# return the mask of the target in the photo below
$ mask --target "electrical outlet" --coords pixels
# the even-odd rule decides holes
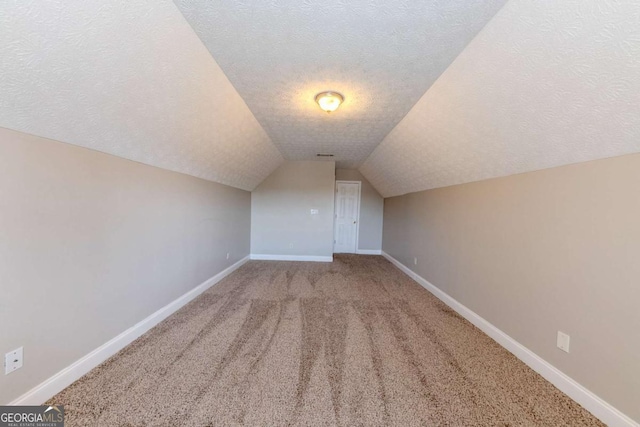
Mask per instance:
[[[230,253],[227,253],[226,256],[227,261],[230,257]]]
[[[22,367],[23,365],[23,346],[17,349],[5,354],[5,375],[6,375]]]
[[[294,244],[292,243],[290,243],[289,246],[289,248],[293,248]]]
[[[319,214],[319,210],[317,209],[310,209],[310,214],[313,215],[317,215]]]
[[[418,262],[417,257],[414,257],[414,265],[417,265]]]
[[[558,330],[557,335],[557,347],[562,350],[568,353],[570,352],[570,336]]]

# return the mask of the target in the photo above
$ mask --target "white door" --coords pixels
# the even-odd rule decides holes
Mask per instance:
[[[356,253],[357,246],[360,198],[360,187],[361,183],[356,181],[336,181],[335,217],[334,236],[334,253]]]

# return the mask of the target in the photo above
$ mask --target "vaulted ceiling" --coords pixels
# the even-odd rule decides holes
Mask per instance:
[[[326,0],[322,1],[274,0],[259,2],[249,0],[174,0],[182,12],[285,158],[295,160],[308,160],[320,153],[334,153],[338,167],[355,168],[361,164],[480,30],[507,0],[385,1],[357,0]],[[334,114],[321,113],[313,97],[324,90],[336,90],[345,96],[345,104]]]
[[[116,1],[56,0],[44,2],[18,1],[1,2],[0,10],[0,126],[90,148],[140,162],[249,190],[253,189],[283,162],[283,158],[225,75],[171,0],[140,0]]]
[[[317,152],[332,152],[339,167],[358,168],[385,197],[411,192],[640,151],[640,3],[633,0],[475,0],[382,1],[360,0],[292,1],[153,0],[103,1],[60,0],[48,2],[2,2],[0,13],[0,126],[95,149],[125,158],[249,190],[254,188],[286,159],[314,159]],[[313,99],[317,92],[330,89],[342,92],[347,100],[338,111],[329,115],[319,110]]]
[[[386,138],[362,166],[361,171],[384,197],[631,153],[640,151],[640,1],[578,0],[510,0],[422,97],[410,112]]]

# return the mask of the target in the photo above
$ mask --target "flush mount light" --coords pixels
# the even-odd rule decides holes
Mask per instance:
[[[335,111],[340,105],[344,101],[344,97],[339,93],[330,91],[325,91],[327,92],[322,92],[316,95],[315,100],[317,102],[321,109],[328,113]]]

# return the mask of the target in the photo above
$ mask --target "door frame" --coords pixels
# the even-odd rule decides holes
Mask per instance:
[[[345,180],[335,180],[334,205],[334,214],[333,241],[334,239],[333,248],[333,253],[335,253],[336,239],[335,233],[336,229],[336,223],[337,215],[335,211],[337,207],[337,201],[338,185],[339,183],[354,184],[358,184],[358,194],[357,213],[356,232],[356,236],[355,249],[353,254],[357,254],[359,249],[359,236],[361,201],[361,191],[362,183],[361,181]]]

